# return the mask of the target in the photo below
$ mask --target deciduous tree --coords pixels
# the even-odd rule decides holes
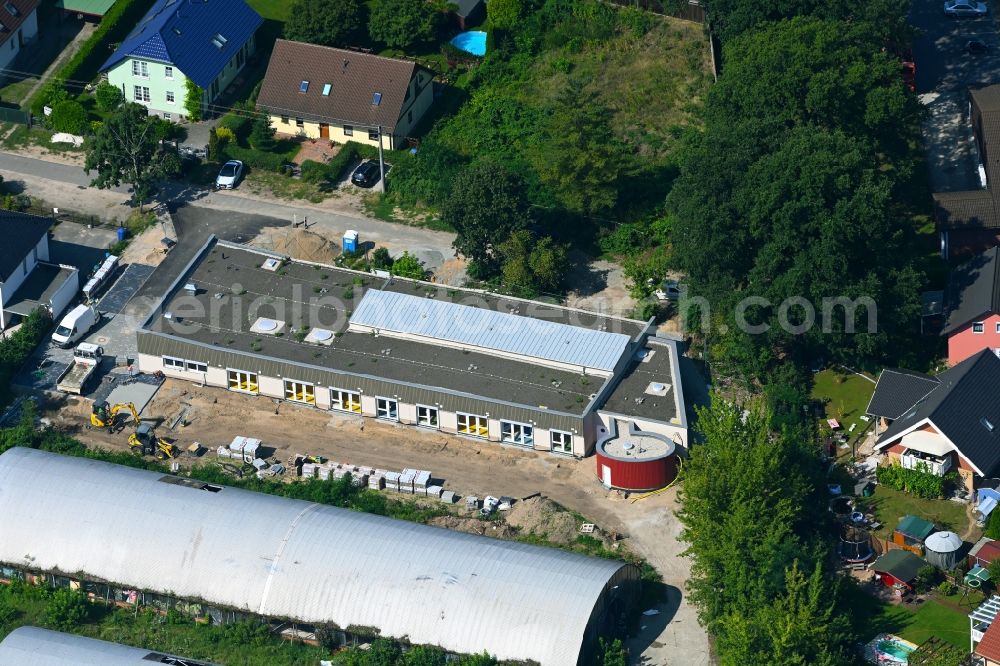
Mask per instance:
[[[360,3],[356,0],[295,0],[291,8],[290,17],[284,27],[284,36],[289,39],[327,46],[341,47],[347,45],[351,36],[361,25]]]
[[[426,0],[373,0],[370,6],[368,28],[370,37],[393,48],[407,49],[413,45],[430,42],[436,37],[445,17],[440,3]]]
[[[85,168],[86,173],[97,172],[91,184],[102,189],[108,189],[125,183],[131,186],[133,202],[142,210],[143,201],[149,195],[156,180],[176,173],[179,168],[179,160],[175,151],[166,149],[156,140],[156,128],[154,119],[149,116],[147,108],[138,104],[126,103],[114,112],[98,129],[94,137],[87,145]]]

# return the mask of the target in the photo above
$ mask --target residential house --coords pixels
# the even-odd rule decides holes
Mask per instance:
[[[892,422],[901,417],[915,404],[938,385],[938,380],[921,373],[903,369],[887,368],[880,373],[876,386],[865,413],[876,418],[875,433],[882,434]]]
[[[189,79],[201,89],[201,102],[203,110],[216,100],[236,78],[256,49],[255,34],[263,19],[243,0],[158,0],[101,68],[110,83],[122,89],[127,99],[147,106],[151,113],[170,120],[184,120],[188,114],[185,105]]]
[[[970,652],[977,656],[982,658],[982,662],[975,662],[979,666],[1000,666],[1000,624],[995,621],[1000,609],[1000,597],[995,594],[979,605],[969,616],[970,622]]]
[[[987,537],[982,537],[970,550],[967,556],[967,565],[970,570],[975,566],[988,567],[995,560],[1000,558],[1000,543]]]
[[[405,141],[430,107],[434,98],[432,73],[415,62],[279,39],[275,45],[257,101],[258,108],[269,114],[272,125],[281,134],[324,139],[339,143],[350,141],[377,146],[381,135],[384,149],[400,149],[406,146]]]
[[[995,153],[1000,154],[1000,85],[993,85],[970,91],[969,107],[975,140],[980,159],[979,174],[983,189],[934,194],[936,218],[941,238],[941,251],[944,258],[964,256],[981,251],[1000,243],[1000,205],[997,200],[997,194],[1000,189],[1000,159],[990,157]]]
[[[923,396],[919,398],[879,436],[874,450],[886,455],[886,462],[901,464],[904,468],[923,469],[940,476],[955,469],[967,492],[974,496],[978,480],[997,477],[1000,473],[1000,399],[997,390],[997,379],[1000,375],[1000,358],[986,349],[931,379],[937,384]],[[911,397],[926,386],[921,386]]]
[[[954,365],[986,348],[1000,356],[1000,247],[995,246],[953,270],[950,276],[946,299],[946,321],[942,332],[948,338],[948,363]]]
[[[0,236],[6,240],[0,247],[0,331],[16,321],[18,315],[25,316],[40,306],[47,309],[53,317],[59,316],[79,290],[78,270],[72,267],[49,263],[49,230],[53,222],[48,218],[10,211],[0,211]]]
[[[992,622],[984,633],[982,639],[974,649],[974,655],[982,659],[981,666],[1000,666],[1000,623]]]
[[[466,30],[481,23],[485,19],[486,13],[486,6],[484,0],[454,0],[451,4],[453,8],[453,13],[456,19],[459,29]]]
[[[37,37],[38,33],[37,8],[41,0],[2,0],[0,10],[0,67],[4,70],[10,69],[12,63],[26,45]]]

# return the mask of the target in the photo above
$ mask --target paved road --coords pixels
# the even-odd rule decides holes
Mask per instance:
[[[947,19],[942,13],[940,0],[913,0],[910,19],[918,34],[913,43],[914,57],[917,69],[917,92],[930,113],[923,127],[932,187],[936,191],[961,191],[981,187],[978,171],[979,158],[968,116],[968,89],[1000,82],[1000,40],[992,17],[981,19]],[[972,56],[965,53],[964,46],[971,38],[981,40],[992,48],[986,55]]]

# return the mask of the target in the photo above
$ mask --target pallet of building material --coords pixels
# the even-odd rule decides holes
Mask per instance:
[[[421,470],[416,473],[414,480],[414,492],[417,494],[425,494],[431,479],[431,474],[429,471]]]
[[[426,487],[425,492],[426,496],[440,499],[442,495],[443,490],[442,486],[433,485]]]
[[[385,480],[383,475],[374,474],[368,477],[368,488],[375,490],[380,490],[384,489],[385,485]]]
[[[302,470],[301,474],[303,478],[315,478],[317,474],[318,465],[314,463],[304,463],[302,466]]]
[[[385,485],[386,489],[398,492],[399,490],[399,483],[400,473],[390,471],[385,474]]]
[[[225,458],[227,459],[231,457],[229,448],[225,446],[219,446],[216,451],[217,457],[221,458]]]
[[[331,468],[328,463],[324,463],[318,467],[317,475],[320,480],[329,480],[331,473]]]
[[[414,481],[417,473],[413,470],[405,471],[400,475],[399,482],[399,492],[403,493],[412,494],[414,493]]]
[[[458,497],[454,492],[449,490],[446,490],[441,493],[440,501],[447,504],[453,504],[457,501]]]
[[[478,497],[474,496],[469,496],[465,498],[466,500],[466,509],[470,511],[475,511],[479,509],[479,501]]]

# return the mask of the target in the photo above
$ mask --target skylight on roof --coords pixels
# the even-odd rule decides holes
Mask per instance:
[[[372,97],[372,105],[377,106],[379,106],[382,97],[382,93],[378,92],[375,92]]]
[[[981,424],[990,432],[994,432],[994,425],[984,416],[981,420]]]
[[[329,95],[331,91],[331,84],[327,83],[326,85],[325,83],[322,91],[322,95],[325,96],[329,96]]]
[[[172,29],[172,30],[176,35],[180,36],[182,33],[182,32],[179,27],[175,26]]]
[[[217,48],[222,49],[228,41],[225,37],[220,34],[222,33],[216,33],[214,37],[212,38],[212,42]]]
[[[304,80],[300,82],[299,92],[302,93],[306,93],[308,90],[309,85],[309,81],[308,80]]]
[[[17,7],[10,2],[5,2],[5,8],[7,12],[16,17],[20,15],[20,12]]]

